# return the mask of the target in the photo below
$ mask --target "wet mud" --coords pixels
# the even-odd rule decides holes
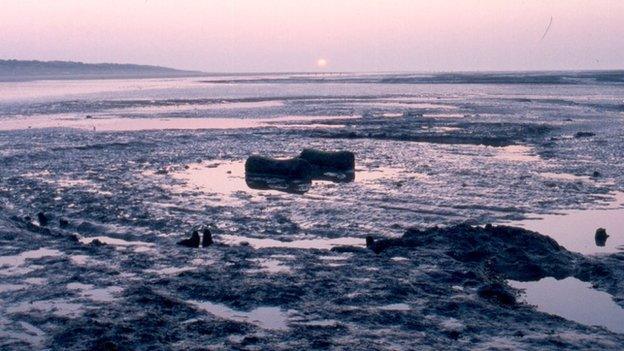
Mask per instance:
[[[187,88],[180,99],[161,89],[144,98],[100,100],[63,99],[53,102],[1,103],[5,118],[20,114],[40,119],[66,112],[118,120],[151,117],[156,125],[161,118],[229,117],[307,116],[238,128],[161,128],[96,131],[61,125],[57,128],[19,128],[0,132],[0,348],[9,350],[52,349],[186,350],[395,349],[622,349],[624,335],[604,325],[596,326],[555,314],[522,298],[523,291],[513,283],[576,279],[609,296],[617,306],[624,306],[624,255],[616,246],[622,235],[615,226],[586,217],[589,243],[594,242],[596,228],[605,227],[609,235],[604,251],[569,247],[554,234],[498,225],[534,220],[572,211],[599,211],[612,205],[622,187],[622,133],[617,87],[539,86],[428,86],[408,94],[402,84],[390,84],[383,93],[373,94],[367,86],[342,83],[339,95],[303,94],[304,89],[293,82],[291,95],[269,85],[263,97],[244,97],[252,88],[244,87],[237,98],[202,97]],[[356,161],[353,181],[314,179],[305,191],[290,191],[282,185],[249,186],[243,169],[246,158],[256,153],[284,159],[300,153],[303,148],[353,151]],[[196,247],[175,245],[205,227],[212,232],[213,245]],[[576,139],[577,132],[590,132],[595,135]],[[334,89],[330,82],[317,89]]]

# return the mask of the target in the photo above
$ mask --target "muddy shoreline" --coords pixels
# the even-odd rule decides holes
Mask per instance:
[[[257,117],[301,113],[308,116],[237,129],[157,128],[105,132],[67,127],[0,131],[0,348],[11,350],[34,349],[74,350],[93,349],[274,349],[560,349],[622,349],[624,335],[604,327],[587,325],[543,312],[527,303],[508,281],[535,281],[547,277],[578,279],[609,295],[620,309],[624,304],[624,260],[617,228],[608,227],[607,249],[602,251],[584,247],[563,248],[555,239],[527,231],[497,226],[573,211],[599,211],[609,208],[620,215],[619,193],[623,186],[621,115],[611,102],[598,105],[566,96],[539,100],[525,92],[514,98],[489,95],[461,101],[454,95],[434,99],[399,95],[328,98],[297,96],[277,104],[225,107],[235,117],[248,111]],[[252,153],[291,158],[305,147],[353,151],[357,160],[353,182],[313,181],[308,191],[296,195],[274,189],[249,189],[244,180],[244,161]],[[212,229],[215,245],[191,250],[175,244],[201,225]],[[155,112],[154,123],[163,118],[182,121],[191,115],[169,110],[158,112],[132,111],[135,119]],[[95,118],[123,121],[124,116],[95,111]],[[366,247],[367,235],[383,245],[382,251]],[[20,109],[37,108],[55,114],[61,103],[47,108],[44,104]],[[40,211],[49,219],[45,227],[36,218]],[[587,236],[593,241],[593,230],[607,224],[595,222]],[[578,132],[592,132],[593,136],[575,137]],[[109,103],[114,109],[125,103]]]

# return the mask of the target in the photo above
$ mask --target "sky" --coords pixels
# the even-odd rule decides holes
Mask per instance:
[[[514,70],[624,69],[624,0],[298,0],[38,0],[0,0],[0,59],[70,60],[94,63],[101,62],[150,64],[211,72],[346,71],[488,71]]]

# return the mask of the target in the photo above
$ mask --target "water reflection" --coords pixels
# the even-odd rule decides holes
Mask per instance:
[[[603,209],[579,210],[571,210],[565,211],[561,214],[554,214],[544,215],[539,218],[533,218],[511,223],[522,227],[551,237],[567,249],[585,254],[606,253],[611,253],[620,251],[624,245],[624,237],[621,224],[624,219],[624,208],[620,206],[624,201],[624,193],[616,193],[614,200]],[[596,235],[598,227],[606,229],[605,235]]]
[[[194,306],[209,313],[221,318],[254,324],[264,329],[271,330],[288,330],[288,312],[283,310],[278,307],[271,307],[267,306],[259,307],[248,312],[241,311],[232,309],[224,305],[214,303],[207,301],[200,301],[190,300],[189,303]]]
[[[547,277],[538,281],[530,282],[523,282],[509,281],[510,285],[516,288],[524,290],[524,297],[527,303],[536,306],[538,310],[549,314],[553,314],[582,324],[601,326],[618,333],[624,333],[624,310],[614,302],[611,295],[591,288],[591,284],[571,277],[561,280],[557,280],[551,277]]]
[[[291,180],[279,178],[265,177],[250,175],[246,174],[245,179],[246,185],[250,188],[256,190],[272,190],[295,194],[304,194],[310,190],[312,183],[311,179],[303,180]]]

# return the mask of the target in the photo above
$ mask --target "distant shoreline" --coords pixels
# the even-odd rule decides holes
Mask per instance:
[[[8,82],[17,81],[52,80],[75,80],[98,79],[129,79],[162,78],[198,77],[207,75],[206,73],[198,71],[189,71],[157,66],[129,64],[100,63],[94,64],[78,62],[64,61],[8,60],[0,60],[0,81]]]
[[[180,78],[207,77],[211,75],[207,74],[201,74],[159,74],[137,75],[128,74],[108,75],[57,75],[35,76],[0,76],[0,82],[4,83],[11,82],[47,81],[68,80],[104,80],[127,79],[137,79]]]

